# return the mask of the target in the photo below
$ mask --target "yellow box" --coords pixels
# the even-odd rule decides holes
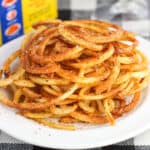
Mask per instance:
[[[0,34],[0,44],[1,44],[5,43],[22,35],[25,33],[30,32],[32,29],[32,24],[38,21],[46,20],[51,19],[57,18],[57,0],[3,0],[1,1],[0,10]]]

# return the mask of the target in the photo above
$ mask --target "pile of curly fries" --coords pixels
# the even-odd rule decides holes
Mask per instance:
[[[21,115],[53,128],[71,130],[75,130],[76,128],[74,124],[80,122],[98,124],[110,123],[111,125],[115,125],[115,119],[134,109],[138,103],[141,91],[147,86],[150,78],[150,71],[148,67],[148,63],[146,57],[137,48],[138,42],[136,39],[134,34],[126,31],[116,25],[107,22],[95,20],[75,20],[69,21],[52,20],[48,21],[39,22],[33,25],[34,31],[25,38],[20,49],[13,53],[5,62],[2,68],[1,73],[0,86],[13,91],[12,100],[1,95],[0,102],[17,109]],[[14,61],[19,58],[19,65],[16,71],[12,71],[11,66]],[[131,101],[127,104],[127,99],[130,95]],[[57,118],[55,122],[53,118]]]

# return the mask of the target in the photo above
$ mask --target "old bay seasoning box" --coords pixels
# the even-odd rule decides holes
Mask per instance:
[[[16,38],[25,33],[27,33],[31,31],[32,29],[32,24],[38,21],[53,19],[57,17],[57,0],[0,0],[0,45]]]

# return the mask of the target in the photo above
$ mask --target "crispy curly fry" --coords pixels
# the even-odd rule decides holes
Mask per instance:
[[[124,30],[118,26],[107,22],[95,20],[75,20],[71,21],[51,20],[38,22],[33,25],[34,31],[25,37],[19,50],[10,55],[10,57],[5,61],[0,73],[0,87],[7,89],[13,89],[12,98],[5,97],[2,92],[0,95],[0,101],[4,104],[17,109],[19,114],[52,128],[70,130],[76,130],[75,126],[68,124],[70,123],[74,124],[79,122],[86,123],[100,124],[109,123],[113,126],[117,118],[132,110],[137,106],[140,99],[140,93],[148,84],[150,80],[150,72],[147,59],[142,52],[137,49],[138,42],[133,33]],[[16,59],[20,61],[17,70],[13,72],[13,63]],[[127,96],[134,97],[128,105],[127,101]],[[56,119],[57,123],[50,120],[52,119]]]

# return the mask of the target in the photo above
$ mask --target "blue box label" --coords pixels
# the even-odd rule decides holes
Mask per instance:
[[[0,3],[0,13],[2,33],[2,39],[3,43],[5,43],[23,34],[23,28],[22,15],[22,11],[21,0],[1,0]]]

